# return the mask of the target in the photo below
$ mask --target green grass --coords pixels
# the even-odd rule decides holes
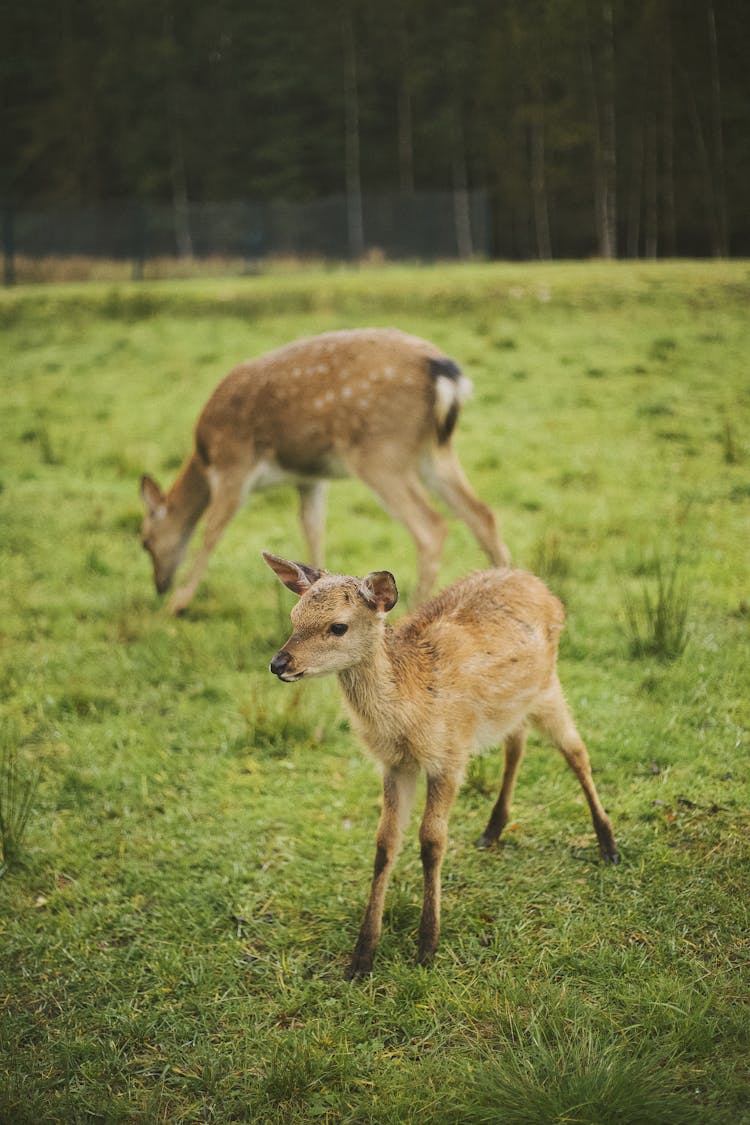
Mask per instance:
[[[750,507],[750,267],[747,263],[591,264],[337,271],[216,281],[32,288],[0,294],[2,441],[0,448],[0,705],[19,780],[41,776],[24,834],[0,883],[0,1122],[241,1121],[588,1123],[750,1122],[748,923],[750,840],[747,553]],[[421,883],[415,823],[393,879],[373,978],[349,985],[342,978],[366,896],[378,813],[379,781],[347,728],[333,681],[283,687],[266,672],[269,657],[287,633],[291,600],[260,560],[261,549],[302,558],[295,497],[282,491],[257,497],[231,525],[188,615],[171,621],[154,593],[138,539],[140,473],[169,482],[187,449],[195,416],[213,386],[234,362],[303,334],[336,327],[391,323],[432,338],[460,362],[476,382],[459,427],[458,446],[469,477],[498,513],[517,562],[540,570],[569,608],[560,669],[624,858],[617,870],[600,865],[577,784],[555,752],[531,742],[504,847],[484,853],[474,848],[500,781],[500,755],[477,761],[455,805],[444,873],[443,936],[433,969],[414,966]],[[407,599],[416,579],[412,544],[357,481],[331,487],[328,563],[355,572],[391,568]],[[666,662],[646,645],[634,657],[627,608],[656,586],[652,560],[677,561],[689,597],[685,649]],[[483,564],[481,554],[464,527],[451,523],[441,581]]]
[[[0,729],[0,878],[17,861],[21,853],[23,838],[34,801],[38,775],[22,776],[19,771],[17,759],[17,747],[18,737],[15,730],[7,724],[1,724]]]

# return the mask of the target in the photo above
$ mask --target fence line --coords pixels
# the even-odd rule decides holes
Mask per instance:
[[[133,262],[133,277],[142,277],[145,264],[152,258],[179,258],[176,213],[170,205],[133,200],[79,207],[57,206],[38,211],[4,206],[2,229],[5,285],[15,280],[15,260],[22,257],[30,259],[83,257]],[[194,258],[222,257],[256,263],[271,257],[350,259],[346,196],[339,195],[304,203],[283,202],[259,203],[246,200],[218,203],[191,203],[178,219],[182,230],[186,221]],[[458,196],[451,192],[367,195],[362,198],[365,255],[380,254],[390,260],[408,259],[427,260],[458,258],[465,249],[465,236],[459,241],[459,231],[470,230],[472,255],[490,255],[489,207],[485,192],[477,191]]]

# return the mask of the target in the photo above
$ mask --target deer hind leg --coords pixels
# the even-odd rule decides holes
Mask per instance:
[[[602,858],[608,863],[619,863],[619,856],[610,821],[599,798],[593,778],[587,749],[576,728],[559,682],[556,677],[543,707],[534,713],[532,719],[542,732],[546,733],[558,748],[577,777],[587,799]]]
[[[458,789],[458,780],[450,775],[428,777],[426,807],[420,830],[421,859],[423,868],[424,890],[423,905],[419,929],[418,959],[420,963],[429,963],[437,948],[440,930],[441,894],[441,868],[447,845],[449,812]]]
[[[192,562],[187,579],[174,593],[169,604],[170,613],[179,614],[185,610],[192,599],[205,572],[211,554],[222,537],[227,525],[238,509],[242,500],[244,479],[238,476],[231,477],[211,475],[211,497],[206,510],[203,541]]]
[[[436,448],[421,466],[423,478],[428,487],[432,488],[454,514],[466,524],[494,565],[507,567],[511,561],[510,551],[500,539],[495,518],[492,511],[475,493],[464,472],[453,447],[448,445]]]
[[[366,465],[357,466],[356,473],[377,495],[388,512],[406,527],[415,542],[418,559],[418,577],[414,600],[417,604],[427,597],[436,579],[447,530],[443,519],[431,506],[424,488],[416,472],[400,467],[396,461],[391,465],[384,467],[382,463],[376,468]]]
[[[324,563],[325,528],[328,487],[327,479],[300,483],[297,487],[300,499],[300,517],[308,549],[308,562],[319,569]]]
[[[480,848],[486,848],[496,842],[509,821],[510,809],[518,771],[524,754],[526,737],[525,729],[521,728],[506,738],[504,747],[505,765],[499,795],[484,832],[477,842]]]
[[[345,975],[347,979],[371,973],[375,949],[380,936],[385,895],[391,872],[400,848],[402,838],[412,807],[416,785],[417,772],[408,770],[387,770],[383,778],[383,805],[376,837],[376,853],[369,897],[357,942]]]

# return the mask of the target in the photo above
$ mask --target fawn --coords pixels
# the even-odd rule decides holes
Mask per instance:
[[[558,641],[565,617],[562,605],[541,580],[522,570],[503,568],[481,571],[460,580],[392,627],[384,620],[399,598],[393,574],[384,570],[360,578],[332,574],[264,552],[263,557],[282,582],[300,598],[291,611],[293,634],[271,661],[270,670],[286,683],[329,673],[337,674],[354,728],[383,771],[383,801],[369,898],[347,977],[370,973],[381,926],[386,887],[411,810],[418,773],[424,769],[427,778],[426,805],[419,834],[425,893],[419,929],[419,961],[428,963],[437,948],[440,925],[440,870],[446,847],[449,812],[472,752],[504,741],[505,761],[500,793],[479,843],[484,848],[495,842],[506,825],[518,769],[524,751],[526,726],[530,723],[552,739],[576,775],[587,799],[602,858],[608,863],[620,862],[611,824],[597,794],[587,752],[565,700],[556,669]]]
[[[160,594],[169,590],[199,518],[205,513],[204,539],[185,581],[173,594],[169,609],[178,614],[188,606],[206,569],[208,559],[240,504],[252,491],[284,482],[296,485],[300,499],[300,516],[312,564],[322,566],[327,484],[330,478],[356,476],[369,486],[389,513],[402,522],[413,538],[418,556],[417,602],[426,597],[435,580],[446,533],[444,520],[429,503],[427,489],[431,489],[466,523],[493,564],[507,564],[511,556],[499,538],[493,513],[472,490],[453,448],[452,437],[461,405],[471,391],[471,381],[433,344],[393,329],[361,329],[326,333],[297,341],[233,369],[215,389],[196,423],[194,448],[167,494],[149,475],[142,476],[141,495],[146,508],[140,538],[152,558],[155,587]]]

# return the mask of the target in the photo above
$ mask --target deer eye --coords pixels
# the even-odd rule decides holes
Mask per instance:
[[[343,623],[335,623],[330,626],[330,633],[336,636],[341,636],[345,634],[348,629],[348,625]]]

